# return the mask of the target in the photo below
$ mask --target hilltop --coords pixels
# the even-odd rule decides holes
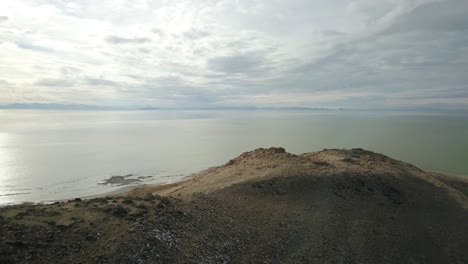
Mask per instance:
[[[342,150],[326,150],[298,155],[288,153],[282,148],[268,148],[247,152],[221,166],[211,169],[178,183],[159,186],[145,186],[119,196],[84,200],[78,199],[50,205],[17,205],[0,209],[0,230],[3,237],[0,243],[0,263],[468,263],[468,178],[424,171],[410,164],[362,149]]]

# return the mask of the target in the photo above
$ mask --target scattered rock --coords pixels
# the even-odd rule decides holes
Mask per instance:
[[[131,199],[125,199],[121,202],[124,204],[131,205],[136,203]]]
[[[128,211],[129,210],[124,207],[120,205],[117,205],[112,211],[113,215],[117,216],[118,217],[122,217],[127,216],[128,212]]]
[[[87,234],[85,238],[87,241],[97,241],[98,239],[98,237],[96,235],[92,234]]]
[[[151,193],[149,193],[147,194],[142,198],[146,201],[152,201],[156,200],[156,196]]]
[[[109,204],[108,199],[104,198],[93,198],[95,199],[90,199],[89,202],[94,203],[108,204],[108,202]]]
[[[342,159],[342,161],[348,163],[355,164],[359,163],[354,159],[350,158],[346,158]]]

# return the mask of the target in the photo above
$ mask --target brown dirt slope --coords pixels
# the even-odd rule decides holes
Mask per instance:
[[[425,172],[412,165],[389,158],[383,155],[359,149],[347,150],[327,150],[299,155],[288,154],[283,148],[269,148],[245,153],[224,165],[177,184],[141,188],[128,193],[123,197],[112,197],[48,205],[28,205],[8,207],[0,210],[0,230],[3,238],[0,244],[0,263],[6,263],[409,263],[468,263],[468,201],[466,195],[468,184],[467,178]]]

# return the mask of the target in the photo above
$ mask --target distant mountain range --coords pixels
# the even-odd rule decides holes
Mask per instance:
[[[302,107],[256,107],[244,106],[246,107],[240,106],[217,106],[213,107],[149,107],[139,108],[139,110],[245,110],[249,111],[264,110],[304,110],[302,111],[311,110],[345,110],[343,109],[322,108]]]
[[[202,107],[134,107],[101,106],[94,105],[78,104],[66,104],[50,103],[46,104],[36,103],[15,103],[13,104],[0,105],[0,109],[26,109],[49,110],[242,110],[246,111],[265,110],[299,110],[303,111],[308,110],[345,110],[343,109],[320,108],[302,107],[261,107],[239,106],[224,106]]]
[[[125,108],[116,107],[110,106],[84,105],[86,104],[65,104],[49,103],[45,104],[37,103],[13,103],[15,104],[0,105],[0,109],[25,109],[48,110],[124,110]]]
[[[453,112],[468,114],[468,109],[449,109],[429,107],[406,108],[390,109],[356,109],[334,108],[304,107],[275,107],[267,106],[263,107],[247,106],[220,106],[198,107],[183,107],[185,106],[177,107],[145,107],[129,106],[125,107],[119,106],[105,106],[95,105],[79,104],[39,103],[14,103],[12,104],[8,104],[0,105],[0,109],[18,109],[51,110],[93,110],[97,111],[116,110],[130,110],[135,111],[139,110],[162,111],[190,110],[217,111],[373,111],[377,112],[382,111],[407,111],[411,112],[415,111],[432,112],[446,112],[455,113]]]

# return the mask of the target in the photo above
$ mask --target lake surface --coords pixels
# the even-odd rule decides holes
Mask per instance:
[[[378,152],[416,165],[424,169],[463,175],[468,175],[468,116],[464,114],[447,114],[406,112],[328,111],[76,111],[0,110],[0,204],[30,201],[38,202],[87,196],[108,192],[122,187],[111,185],[102,185],[103,180],[113,176],[134,175],[128,178],[139,180],[143,183],[158,183],[175,181],[194,172],[222,164],[244,152],[260,147],[283,146],[289,152],[296,154],[330,148],[348,148],[359,147]]]

